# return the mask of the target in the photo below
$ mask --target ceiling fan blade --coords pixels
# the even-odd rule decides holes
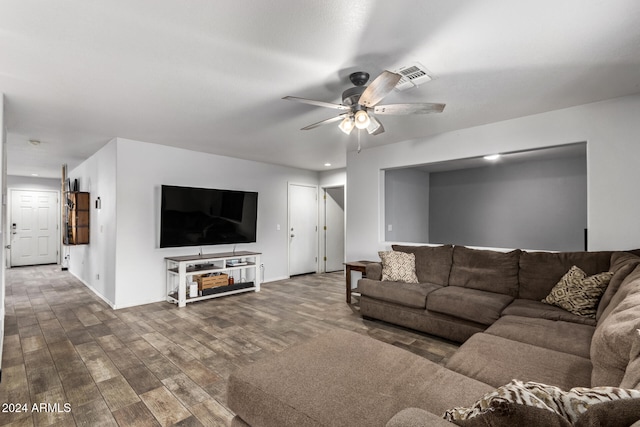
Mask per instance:
[[[370,120],[370,124],[367,128],[368,133],[371,135],[377,135],[383,133],[385,130],[381,122],[371,115],[369,116]]]
[[[431,103],[418,103],[416,104],[392,104],[375,106],[373,110],[375,114],[399,115],[412,114],[418,114],[439,113],[443,111],[445,107],[445,104]]]
[[[346,115],[347,114],[341,114],[341,115],[334,117],[315,123],[312,124],[305,127],[301,128],[301,130],[310,130],[322,125],[331,123],[343,120]]]
[[[342,110],[349,110],[350,107],[339,104],[330,103],[321,101],[312,100],[304,98],[290,96],[286,96],[281,99],[300,102],[312,105],[317,106],[335,109]]]
[[[402,77],[401,75],[385,70],[367,87],[360,97],[358,103],[366,107],[372,107],[379,103],[389,92],[391,92]]]

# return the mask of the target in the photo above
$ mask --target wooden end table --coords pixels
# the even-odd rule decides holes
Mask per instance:
[[[365,277],[366,265],[376,261],[372,261],[363,260],[359,261],[355,261],[343,263],[346,267],[346,300],[347,304],[351,304],[351,295],[352,291],[351,282],[351,272],[356,271],[361,272],[363,278]]]

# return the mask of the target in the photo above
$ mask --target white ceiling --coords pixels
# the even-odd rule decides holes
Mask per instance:
[[[492,166],[498,164],[502,165],[507,164],[513,165],[519,163],[541,161],[564,158],[583,158],[586,165],[586,142],[581,142],[557,146],[520,151],[516,151],[504,153],[488,153],[500,156],[495,159],[485,159],[484,156],[451,160],[407,167],[409,169],[415,169],[427,173],[434,173],[455,171],[463,169],[469,169]],[[404,168],[395,168],[398,169],[406,169]]]
[[[442,114],[418,116],[383,116],[386,132],[378,136],[361,135],[364,148],[640,92],[640,1],[634,0],[451,1],[295,0],[101,0],[3,0],[0,9],[0,90],[5,96],[9,174],[57,177],[64,162],[72,168],[115,136],[314,170],[345,166],[346,150],[356,149],[356,132],[344,136],[335,123],[304,132],[299,128],[336,115],[337,111],[280,100],[285,94],[338,103],[352,71],[365,70],[374,78],[382,71],[418,61],[434,74],[434,80],[410,91],[390,94],[383,103],[443,102],[448,105]],[[30,144],[30,138],[42,141],[37,147]]]

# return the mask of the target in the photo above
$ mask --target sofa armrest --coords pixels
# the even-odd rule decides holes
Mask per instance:
[[[368,264],[367,264],[365,268],[365,274],[366,278],[373,280],[378,280],[378,281],[382,279],[382,263],[380,262],[373,262]]]
[[[448,427],[454,425],[441,417],[425,410],[417,408],[408,408],[399,412],[387,422],[386,427],[439,427],[437,426]]]

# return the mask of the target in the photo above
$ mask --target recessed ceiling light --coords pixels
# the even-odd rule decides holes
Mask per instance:
[[[325,163],[324,166],[327,167],[331,166],[331,163]]]
[[[30,175],[35,177],[39,176],[39,174],[35,173],[33,173]]]
[[[499,154],[494,154],[490,155],[487,155],[483,157],[486,160],[493,161],[498,159],[502,156]]]
[[[29,142],[31,145],[36,146],[40,145],[41,143],[41,141],[36,139],[30,139]]]

